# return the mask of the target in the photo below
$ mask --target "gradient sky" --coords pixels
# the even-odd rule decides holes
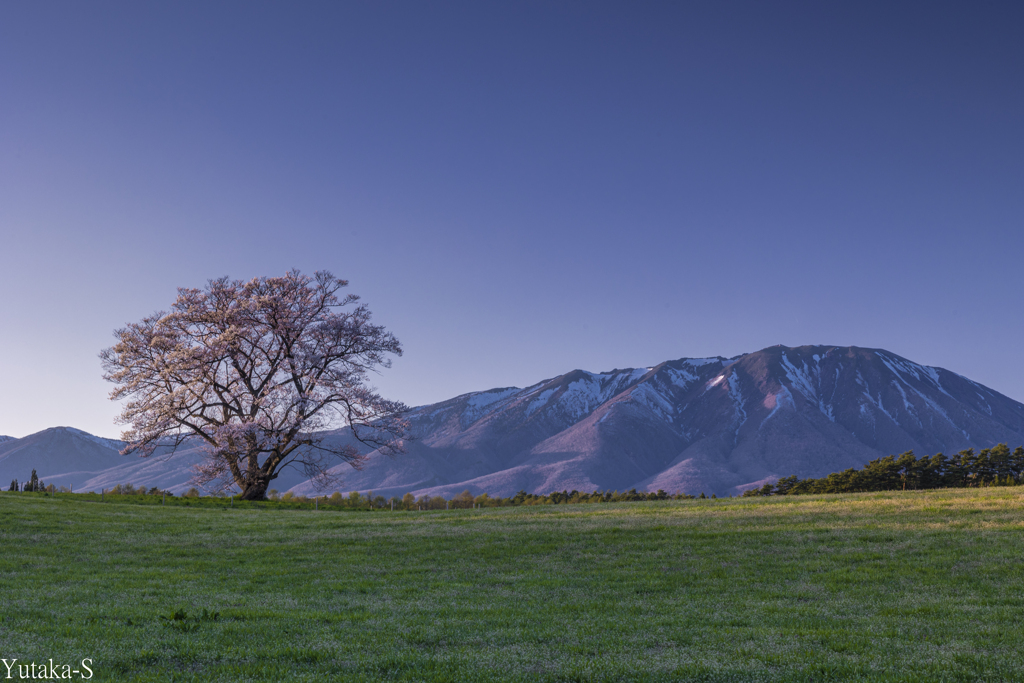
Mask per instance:
[[[958,372],[1018,400],[1024,400],[1024,3],[596,3],[7,2],[0,5],[0,434],[22,436],[50,426],[69,425],[109,437],[120,433],[97,356],[117,327],[170,305],[179,286],[200,286],[213,277],[241,278],[326,269],[344,278],[407,349],[375,382],[385,396],[418,405],[497,386],[525,386],[575,368],[640,367],[683,356],[734,355],[779,343],[878,346],[914,360]]]

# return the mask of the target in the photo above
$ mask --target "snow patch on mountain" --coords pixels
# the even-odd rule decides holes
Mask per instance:
[[[603,397],[608,389],[602,387],[601,383],[593,378],[572,381],[559,399],[559,405],[562,409],[564,415],[576,420],[588,414],[607,399]]]
[[[715,363],[722,362],[720,358],[686,358],[681,361],[695,368],[696,368]],[[736,359],[723,362],[723,366],[736,362]]]
[[[906,382],[904,375],[913,377],[919,381],[929,381],[942,393],[952,398],[941,382],[938,370],[933,367],[920,365],[906,360],[888,356],[880,352],[875,354],[887,368],[903,381]]]
[[[910,402],[906,393],[899,381],[893,380],[890,384],[897,389],[898,393],[900,393],[904,405],[904,409],[910,414],[914,415],[916,413],[913,406]]]
[[[932,411],[939,414],[947,422],[953,427],[961,432],[966,439],[970,440],[970,436],[967,431],[962,429],[937,402],[924,394],[915,387],[908,385],[910,389],[916,393],[926,404]]]
[[[521,396],[525,397],[533,394],[540,390],[544,385],[551,381],[546,379],[545,381],[532,385],[523,389],[521,393]]]
[[[467,405],[472,408],[477,409],[483,408],[491,405],[520,391],[516,386],[511,388],[495,390],[473,394],[467,399]]]
[[[873,403],[877,407],[895,423],[899,424],[897,418],[885,408],[882,401],[882,397],[880,391],[877,395],[878,398],[872,399]],[[872,397],[868,394],[869,400]]]
[[[735,432],[735,437],[738,443],[739,433],[740,429],[747,420],[747,413],[743,406],[743,397],[739,387],[736,373],[732,373],[728,378],[729,394],[734,403],[736,411],[736,418],[738,422]]]
[[[645,383],[634,388],[630,393],[630,399],[637,403],[646,407],[660,417],[671,422],[674,409],[672,402],[665,396],[659,392],[651,384]]]
[[[784,352],[782,355],[782,365],[787,377],[790,382],[792,387],[802,394],[806,399],[814,403],[818,403],[818,394],[815,386],[817,383],[816,379],[803,361],[799,368],[791,362]]]
[[[693,382],[697,380],[697,376],[685,370],[668,367],[664,371],[668,377],[670,383],[682,389],[686,389],[690,387]]]
[[[780,384],[780,390],[775,394],[770,396],[773,400],[770,414],[762,420],[760,427],[763,427],[783,406],[788,404],[789,408],[795,408],[795,404],[792,393],[784,384]]]
[[[118,440],[110,439],[96,436],[82,430],[66,426],[57,428],[62,429],[79,437],[93,442],[99,445],[119,451],[125,447],[125,442]]]
[[[521,390],[515,387],[493,390],[470,395],[466,402],[466,407],[461,415],[465,423],[471,423],[499,409]]]
[[[590,414],[598,407],[624,391],[650,372],[651,368],[642,368],[604,373],[594,373],[579,371],[581,376],[568,384],[557,398],[557,411],[561,417],[575,422]],[[531,412],[539,408],[538,401],[550,399],[545,390],[527,409]]]
[[[555,393],[555,389],[546,389],[539,394],[526,408],[526,414],[531,415],[545,405],[550,397]]]
[[[782,353],[782,366],[791,385],[795,389],[810,402],[817,405],[820,412],[832,422],[836,422],[832,403],[835,393],[835,387],[838,383],[840,371],[837,367],[832,395],[828,401],[821,395],[822,383],[820,362],[823,358],[818,354],[812,354],[813,367],[801,360],[799,367],[789,359],[787,355]]]

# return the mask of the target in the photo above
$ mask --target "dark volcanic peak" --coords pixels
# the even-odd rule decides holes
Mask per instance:
[[[1024,444],[1024,405],[945,369],[923,366],[885,350],[832,346],[771,347],[733,358],[681,358],[651,367],[594,373],[578,369],[522,389],[513,387],[471,393],[409,411],[412,436],[405,454],[391,458],[373,452],[361,472],[342,464],[337,471],[345,477],[344,489],[401,495],[407,492],[451,495],[466,489],[503,496],[525,491],[641,489],[728,494],[791,474],[817,477],[863,464],[876,457],[913,450],[920,455],[989,447],[998,443]],[[186,487],[189,453],[162,469],[145,470],[136,458],[87,480],[96,486],[123,483]],[[46,443],[72,439],[79,449],[98,448],[115,458],[119,443],[65,428],[62,436],[48,429]],[[21,443],[40,438],[40,434],[0,444],[0,481],[10,477],[8,462]],[[314,494],[311,482],[298,483],[293,472],[276,481],[276,488]],[[27,444],[13,476],[24,477],[30,471]],[[82,452],[73,465],[85,471],[85,460],[99,456]],[[327,438],[349,439],[341,430]],[[143,478],[160,474],[155,485]]]

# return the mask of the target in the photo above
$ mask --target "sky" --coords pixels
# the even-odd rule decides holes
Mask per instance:
[[[208,280],[330,270],[403,342],[406,353],[372,381],[384,396],[417,406],[492,387],[525,386],[568,371],[642,367],[681,357],[732,356],[774,345],[832,344],[884,348],[917,362],[947,368],[1024,402],[1024,40],[1024,3],[302,2],[41,2],[0,3],[0,433],[18,437],[63,424],[112,438],[121,432],[97,356],[120,326],[170,306],[179,287],[202,287]]]

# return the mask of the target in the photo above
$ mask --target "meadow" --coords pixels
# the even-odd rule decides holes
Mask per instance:
[[[92,661],[93,680],[174,681],[310,680],[379,681],[818,681],[831,680],[958,681],[1024,680],[1024,487],[878,493],[400,512],[365,512],[209,505],[148,505],[92,500],[72,495],[0,493],[0,658],[39,663]]]

